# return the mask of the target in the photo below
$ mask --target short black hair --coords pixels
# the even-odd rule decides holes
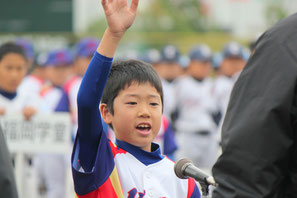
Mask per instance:
[[[124,61],[115,61],[112,65],[111,69],[104,91],[102,96],[101,103],[106,104],[109,111],[114,114],[113,104],[114,100],[117,96],[121,90],[125,89],[128,86],[135,82],[141,84],[149,82],[153,87],[155,87],[161,98],[162,105],[163,107],[163,92],[161,80],[157,73],[154,69],[152,65],[138,60],[126,60]]]
[[[15,53],[20,55],[23,56],[26,61],[27,61],[27,57],[25,51],[21,46],[16,44],[12,42],[8,42],[3,44],[0,46],[0,61],[2,60],[4,56],[10,53]]]

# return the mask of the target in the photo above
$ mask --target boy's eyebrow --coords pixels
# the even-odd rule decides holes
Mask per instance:
[[[146,97],[150,98],[160,98],[160,95],[155,94],[151,94]],[[128,94],[124,97],[141,97],[137,94]]]

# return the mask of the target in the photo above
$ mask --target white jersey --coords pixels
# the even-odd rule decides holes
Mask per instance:
[[[4,108],[5,110],[5,114],[13,114],[22,112],[24,107],[32,107],[36,109],[38,111],[47,112],[48,109],[46,107],[42,100],[37,94],[20,91],[19,91],[15,97],[16,98],[10,99],[9,99],[0,94],[0,108]]]
[[[25,92],[39,94],[42,89],[44,84],[44,80],[37,76],[33,74],[32,74],[25,76],[21,83],[19,87],[18,86],[18,91],[23,91]]]
[[[63,109],[67,108],[66,109],[70,108],[68,106],[68,100],[64,100],[63,99],[64,96],[65,95],[63,90],[64,89],[51,86],[52,87],[48,87],[42,94],[43,99],[47,105],[50,111],[52,112],[59,111],[57,108],[60,104],[62,100],[63,100],[63,105],[62,103]],[[69,110],[65,111],[68,112],[68,111]]]
[[[213,81],[209,78],[199,81],[190,76],[184,76],[177,80],[177,102],[179,110],[179,116],[176,122],[177,134],[177,138],[179,145],[179,149],[176,155],[179,158],[183,157],[191,159],[194,163],[204,170],[209,171],[217,159],[218,153],[217,131],[217,126],[212,115],[217,112],[217,110],[213,96]]]
[[[208,78],[201,81],[196,80],[190,76],[183,76],[176,81],[176,98],[177,104],[179,111],[179,116],[176,122],[176,127],[178,132],[192,132],[205,131],[214,132],[216,129],[216,125],[212,117],[212,113],[215,113],[217,110],[213,97],[212,92],[213,81]]]
[[[214,85],[214,95],[218,109],[219,109],[222,115],[221,119],[219,123],[218,132],[218,139],[220,139],[221,132],[222,126],[225,116],[229,102],[232,90],[234,85],[238,78],[240,74],[240,72],[237,73],[231,77],[224,76],[222,75],[216,78]]]
[[[175,85],[172,83],[170,83],[163,79],[161,79],[163,90],[163,98],[164,102],[163,113],[169,120],[171,119],[171,115],[176,109],[175,92]]]
[[[147,152],[125,142],[117,141],[118,146],[110,142],[107,142],[106,136],[102,136],[99,143],[98,150],[98,157],[95,159],[92,171],[85,172],[80,164],[80,160],[78,160],[78,152],[83,152],[83,150],[79,150],[79,143],[75,143],[72,161],[74,180],[75,185],[80,185],[85,187],[83,188],[76,188],[76,192],[83,196],[76,196],[79,197],[92,197],[96,198],[107,197],[111,198],[116,197],[134,197],[153,197],[182,198],[200,198],[200,193],[193,179],[186,179],[188,180],[179,179],[174,173],[174,162],[161,155],[159,149],[153,152]],[[98,173],[102,167],[106,167],[104,171],[99,174]],[[109,143],[110,148],[106,147]],[[103,155],[99,153],[108,153]],[[108,155],[113,155],[109,157]]]
[[[176,177],[175,174],[172,174],[174,169],[174,162],[173,162],[167,158],[164,158],[158,162],[149,165],[145,165],[131,154],[127,152],[115,156],[115,162],[118,171],[119,177],[122,181],[122,185],[124,194],[124,197],[129,197],[134,188],[137,193],[133,193],[136,195],[141,195],[139,194],[148,195],[143,197],[174,197],[178,198],[187,197],[187,193],[186,192],[190,191],[189,182],[188,180],[182,180]],[[126,193],[130,191],[130,194]]]
[[[218,109],[220,110],[222,114],[226,111],[230,96],[234,83],[233,79],[226,76],[220,75],[222,76],[217,77],[214,82],[214,95]]]

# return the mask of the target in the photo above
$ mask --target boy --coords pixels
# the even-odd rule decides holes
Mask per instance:
[[[82,79],[83,76],[91,60],[93,55],[97,48],[99,43],[99,40],[94,38],[88,37],[86,38],[81,38],[76,45],[75,53],[74,64],[75,75],[68,79],[64,86],[64,89],[69,99],[69,104],[71,116],[73,124],[73,137],[75,136],[77,129],[77,95]]]
[[[136,15],[139,0],[133,0],[129,9],[127,0],[115,0],[111,1],[101,0],[104,10],[108,25],[100,44],[90,64],[82,81],[78,95],[78,130],[72,156],[73,175],[76,193],[78,197],[109,197],[171,197],[200,197],[199,190],[193,179],[181,180],[176,177],[173,170],[174,163],[160,155],[160,150],[157,144],[152,143],[160,128],[162,113],[162,88],[160,79],[151,66],[139,61],[125,61],[114,64],[111,69],[112,58],[119,43],[126,30],[132,25]],[[98,106],[102,96],[100,108],[103,120],[113,127],[117,139],[115,145],[109,141],[103,131]],[[105,85],[104,93],[102,94]]]
[[[0,116],[22,114],[26,120],[30,120],[30,118],[39,112],[47,110],[38,95],[33,93],[20,91],[18,89],[21,83],[27,72],[28,66],[27,58],[24,49],[20,46],[14,43],[4,43],[0,48]],[[32,197],[36,193],[33,186],[35,186],[34,177],[34,173],[35,169],[32,165],[32,157],[27,155],[26,156],[26,161],[24,169],[24,175],[16,175],[17,180],[20,180],[21,178],[25,179],[23,189],[18,189],[24,197]]]
[[[73,57],[69,50],[65,49],[53,50],[55,51],[50,52],[45,63],[45,66],[47,78],[51,83],[52,85],[48,87],[45,87],[41,94],[48,107],[51,112],[65,112],[69,113],[69,101],[67,96],[63,88],[64,84],[70,73],[71,66],[73,65]],[[69,156],[66,156],[62,154],[55,154],[47,153],[45,154],[40,154],[38,157],[37,165],[39,173],[39,179],[44,180],[47,191],[46,193],[48,198],[65,197],[65,187],[66,163],[66,159],[69,160]]]
[[[217,112],[215,102],[213,99],[212,92],[213,81],[210,77],[211,69],[211,56],[212,56],[210,48],[207,45],[201,44],[193,47],[189,53],[190,62],[187,68],[187,75],[185,75],[176,80],[176,101],[178,109],[178,117],[176,121],[177,137],[180,148],[176,157],[187,157],[191,159],[193,163],[199,166],[206,171],[209,171],[217,158],[218,145],[217,145],[215,132],[217,127],[213,117]]]
[[[222,116],[219,122],[218,132],[220,136],[222,125],[227,108],[232,89],[235,83],[246,63],[244,55],[244,48],[239,43],[235,42],[228,42],[224,47],[222,51],[222,60],[220,68],[219,67],[220,74],[215,80],[213,89],[214,97],[216,101],[217,107],[221,113]]]
[[[26,120],[29,120],[36,112],[38,108],[42,106],[40,98],[36,95],[29,93],[18,92],[18,88],[21,83],[27,72],[27,60],[26,55],[22,47],[13,43],[4,43],[0,48],[0,115],[22,112]]]

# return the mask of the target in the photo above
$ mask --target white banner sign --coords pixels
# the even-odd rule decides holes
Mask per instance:
[[[41,152],[60,153],[65,153],[65,151],[68,151],[71,144],[71,121],[69,113],[52,113],[54,114],[34,115],[30,121],[25,121],[23,115],[10,115],[0,116],[0,123],[3,129],[4,134],[6,138],[8,146],[11,152],[18,152],[37,153]]]

